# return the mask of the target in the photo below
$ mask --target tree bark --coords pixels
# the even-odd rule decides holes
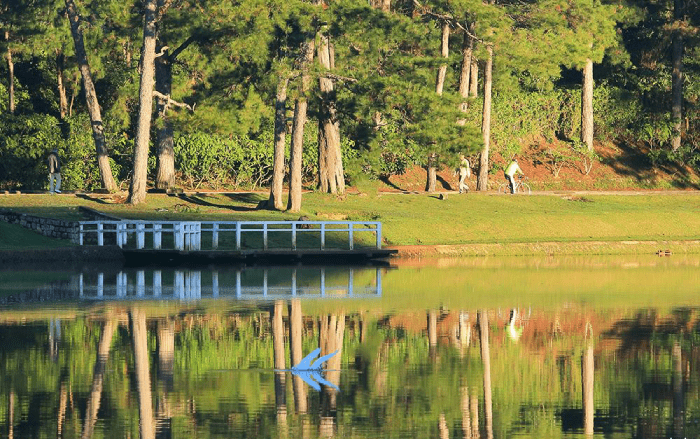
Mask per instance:
[[[446,59],[448,58],[449,54],[449,44],[450,28],[448,23],[444,22],[442,27],[441,40],[441,56]],[[447,64],[442,64],[439,68],[436,81],[436,92],[438,95],[442,95],[444,87],[445,80],[447,69]]]
[[[462,60],[459,81],[459,94],[463,101],[460,108],[465,113],[468,105],[466,100],[469,96],[470,77],[472,60],[473,46],[473,42],[470,36],[465,31],[464,36],[462,50]]]
[[[287,123],[286,119],[287,101],[287,91],[289,80],[289,76],[285,75],[279,79],[277,86],[275,109],[274,143],[273,172],[271,188],[268,202],[268,206],[280,211],[284,209],[284,202],[282,197],[285,172],[285,157],[286,135]]]
[[[336,103],[334,88],[334,83],[332,79],[321,76],[318,81],[321,93],[321,107],[319,115],[319,123],[318,144],[319,150],[319,189],[323,192],[336,194],[345,192],[344,172],[341,153],[339,123],[337,116]],[[334,51],[328,36],[319,34],[319,44],[317,52],[319,62],[325,71],[331,71],[334,67]]]
[[[15,110],[15,99],[14,76],[14,63],[12,57],[12,52],[9,46],[9,31],[5,31],[4,37],[6,42],[8,46],[6,54],[6,58],[8,69],[8,109],[10,114],[14,114]]]
[[[491,108],[493,51],[492,45],[488,45],[487,48],[488,57],[486,63],[484,73],[484,97],[482,119],[482,133],[484,145],[480,157],[479,175],[477,182],[477,190],[482,191],[488,190],[489,153],[490,141]]]
[[[162,124],[158,130],[157,135],[157,165],[155,185],[157,189],[167,190],[175,188],[174,140],[173,128],[167,116],[167,107],[168,103],[166,98],[159,97],[156,102],[156,113],[158,118],[162,119]],[[166,48],[163,55],[156,58],[155,63],[155,89],[163,96],[170,96],[172,89],[172,61]]]
[[[63,78],[64,74],[65,56],[62,50],[57,50],[56,59],[56,72],[57,86],[59,97],[59,112],[61,120],[65,119],[68,113],[68,103],[66,89]]]
[[[593,77],[593,63],[591,59],[587,59],[583,72],[582,103],[581,126],[581,141],[585,144],[589,151],[593,151],[593,134],[594,130],[593,111],[593,90],[594,86]]]
[[[683,67],[682,60],[684,48],[683,39],[680,28],[674,31],[672,42],[672,120],[674,131],[674,135],[671,141],[672,149],[674,151],[678,150],[681,145],[682,119],[683,87]],[[683,19],[684,9],[683,0],[674,0],[674,19],[678,22]]]
[[[435,192],[436,188],[436,174],[437,176],[436,168],[437,154],[431,152],[428,157],[427,174],[426,191],[430,193]]]
[[[156,30],[156,0],[146,0],[144,4],[143,46],[141,56],[141,74],[139,92],[139,109],[133,156],[133,173],[129,193],[128,203],[135,205],[144,201],[146,196],[147,168],[153,100],[155,60]]]
[[[307,116],[307,96],[310,80],[308,69],[313,60],[314,48],[314,41],[310,40],[305,43],[303,58],[301,65],[301,87],[300,94],[296,101],[295,106],[290,157],[290,188],[287,208],[292,212],[297,212],[301,209],[302,187],[302,174],[303,134]]]
[[[469,95],[472,97],[477,97],[478,93],[478,61],[475,56],[472,56],[471,62],[470,75]],[[472,50],[473,52],[473,45]]]
[[[87,106],[91,121],[94,143],[95,143],[97,163],[103,188],[109,191],[116,191],[117,187],[113,178],[106,145],[100,107],[93,81],[85,49],[82,30],[80,27],[80,18],[74,0],[65,0],[66,6],[75,48],[75,53],[84,86]]]

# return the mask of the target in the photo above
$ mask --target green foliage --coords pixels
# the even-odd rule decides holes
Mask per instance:
[[[48,184],[47,155],[54,148],[58,149],[61,155],[65,149],[65,144],[61,137],[61,132],[57,118],[45,114],[36,113],[28,115],[20,115],[14,116],[6,114],[0,115],[0,169],[0,182],[7,188],[36,189],[42,189]]]

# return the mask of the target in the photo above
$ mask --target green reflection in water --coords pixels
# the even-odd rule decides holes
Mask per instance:
[[[62,437],[152,437],[169,434],[173,437],[446,437],[623,437],[628,438],[697,437],[700,432],[700,388],[695,372],[699,366],[698,337],[699,313],[693,305],[697,264],[693,259],[605,258],[542,259],[482,259],[437,262],[435,266],[404,267],[384,273],[382,299],[251,303],[212,300],[201,303],[140,303],[82,304],[61,310],[37,308],[6,309],[0,313],[0,430],[5,437],[55,437],[60,428]],[[325,376],[342,390],[317,392],[287,374],[275,374],[273,369],[292,365],[291,346],[297,343],[304,355],[319,346],[327,352],[342,346],[336,375]],[[477,316],[488,318],[489,337],[482,341]],[[592,377],[592,392],[584,399],[585,377]],[[374,272],[356,272],[358,282]],[[511,307],[519,311],[511,322]],[[137,353],[142,345],[148,354]]]

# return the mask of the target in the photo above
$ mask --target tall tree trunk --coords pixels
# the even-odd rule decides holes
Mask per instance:
[[[57,50],[56,55],[56,72],[57,86],[59,97],[59,112],[61,120],[65,119],[68,113],[68,103],[66,89],[63,76],[64,76],[65,56],[62,50]]]
[[[469,94],[472,97],[478,97],[478,61],[475,56],[472,56],[471,63],[470,75]],[[472,46],[472,51],[474,49]]]
[[[487,49],[488,57],[486,63],[484,73],[484,97],[482,119],[482,133],[484,145],[480,157],[479,175],[477,182],[477,190],[482,191],[488,190],[489,153],[490,141],[491,108],[493,51],[492,46],[488,44]]]
[[[429,153],[427,169],[427,177],[426,190],[431,193],[436,191],[437,162],[438,160],[437,154],[433,153]],[[446,21],[442,26],[441,41],[441,56],[446,59],[449,57],[449,40],[450,30],[449,25]],[[442,64],[439,68],[436,81],[436,93],[442,96],[447,69],[447,64]]]
[[[301,77],[301,87],[300,94],[296,101],[295,106],[290,156],[290,188],[287,208],[292,212],[297,212],[301,209],[302,187],[302,174],[303,132],[307,117],[307,96],[310,80],[308,69],[313,60],[314,46],[314,41],[311,39],[305,43],[304,52],[301,68],[302,72]]]
[[[84,86],[87,106],[91,121],[94,143],[95,143],[97,163],[103,188],[109,191],[116,191],[117,187],[113,178],[106,145],[100,107],[93,81],[85,49],[82,30],[80,27],[80,18],[74,0],[65,0],[69,20],[71,28],[71,33],[74,41],[75,53]]]
[[[591,59],[587,59],[583,72],[582,103],[581,126],[581,140],[587,147],[589,151],[593,151],[593,134],[594,130],[593,111],[593,90],[594,86],[593,75],[593,63]]]
[[[682,60],[684,48],[683,38],[680,29],[676,29],[673,34],[672,51],[672,120],[674,128],[674,136],[671,142],[673,151],[679,150],[681,144],[682,120],[683,86],[683,67]],[[674,0],[674,19],[678,22],[683,19],[684,11],[684,4],[683,0]]]
[[[155,60],[156,30],[156,0],[146,0],[144,4],[143,46],[141,56],[141,74],[139,92],[139,109],[133,156],[133,173],[129,193],[128,203],[135,205],[144,201],[146,196],[147,168],[153,100]]]
[[[472,60],[473,47],[473,43],[472,39],[466,31],[464,34],[462,49],[462,60],[459,81],[459,94],[463,101],[460,108],[465,113],[468,105],[466,100],[469,96],[470,76]]]
[[[172,86],[172,61],[166,49],[163,55],[155,58],[155,89],[162,95],[156,101],[156,117],[162,119],[162,124],[158,130],[157,135],[157,165],[155,185],[157,189],[168,190],[175,188],[174,140],[173,129],[167,115],[167,97],[170,97]]]
[[[436,153],[429,153],[428,160],[427,170],[427,174],[426,191],[430,193],[435,192],[436,188],[436,179],[437,171],[436,167],[437,155]]]
[[[449,54],[449,44],[450,28],[448,23],[444,22],[442,27],[441,40],[441,56],[446,59],[448,58]],[[439,68],[436,81],[436,92],[438,95],[442,95],[444,87],[445,80],[447,69],[447,64],[442,64]]]
[[[321,93],[321,107],[319,117],[319,131],[318,135],[319,145],[319,187],[322,192],[343,194],[345,190],[344,173],[340,141],[339,121],[337,117],[336,102],[334,87],[334,83],[332,79],[321,76],[318,81]],[[319,44],[317,51],[319,62],[325,71],[331,71],[334,67],[334,51],[328,36],[319,33]]]
[[[9,31],[5,31],[4,37],[6,42],[8,46],[6,54],[6,58],[8,69],[8,109],[10,114],[14,114],[15,110],[15,99],[14,76],[14,63],[12,57],[12,52],[9,43]]]
[[[272,181],[270,194],[268,202],[268,206],[278,210],[284,210],[284,202],[282,197],[285,172],[285,157],[286,135],[287,123],[286,119],[287,101],[287,90],[289,82],[289,76],[285,74],[284,76],[279,78],[277,86],[275,109],[274,144],[273,169]]]

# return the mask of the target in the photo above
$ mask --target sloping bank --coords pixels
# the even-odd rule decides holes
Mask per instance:
[[[531,256],[554,255],[613,255],[636,254],[658,254],[664,256],[675,254],[700,254],[700,240],[666,241],[630,241],[593,241],[559,242],[503,243],[482,243],[451,245],[430,245],[394,246],[388,247],[399,251],[396,257],[404,258],[427,257],[456,257],[479,256]]]

